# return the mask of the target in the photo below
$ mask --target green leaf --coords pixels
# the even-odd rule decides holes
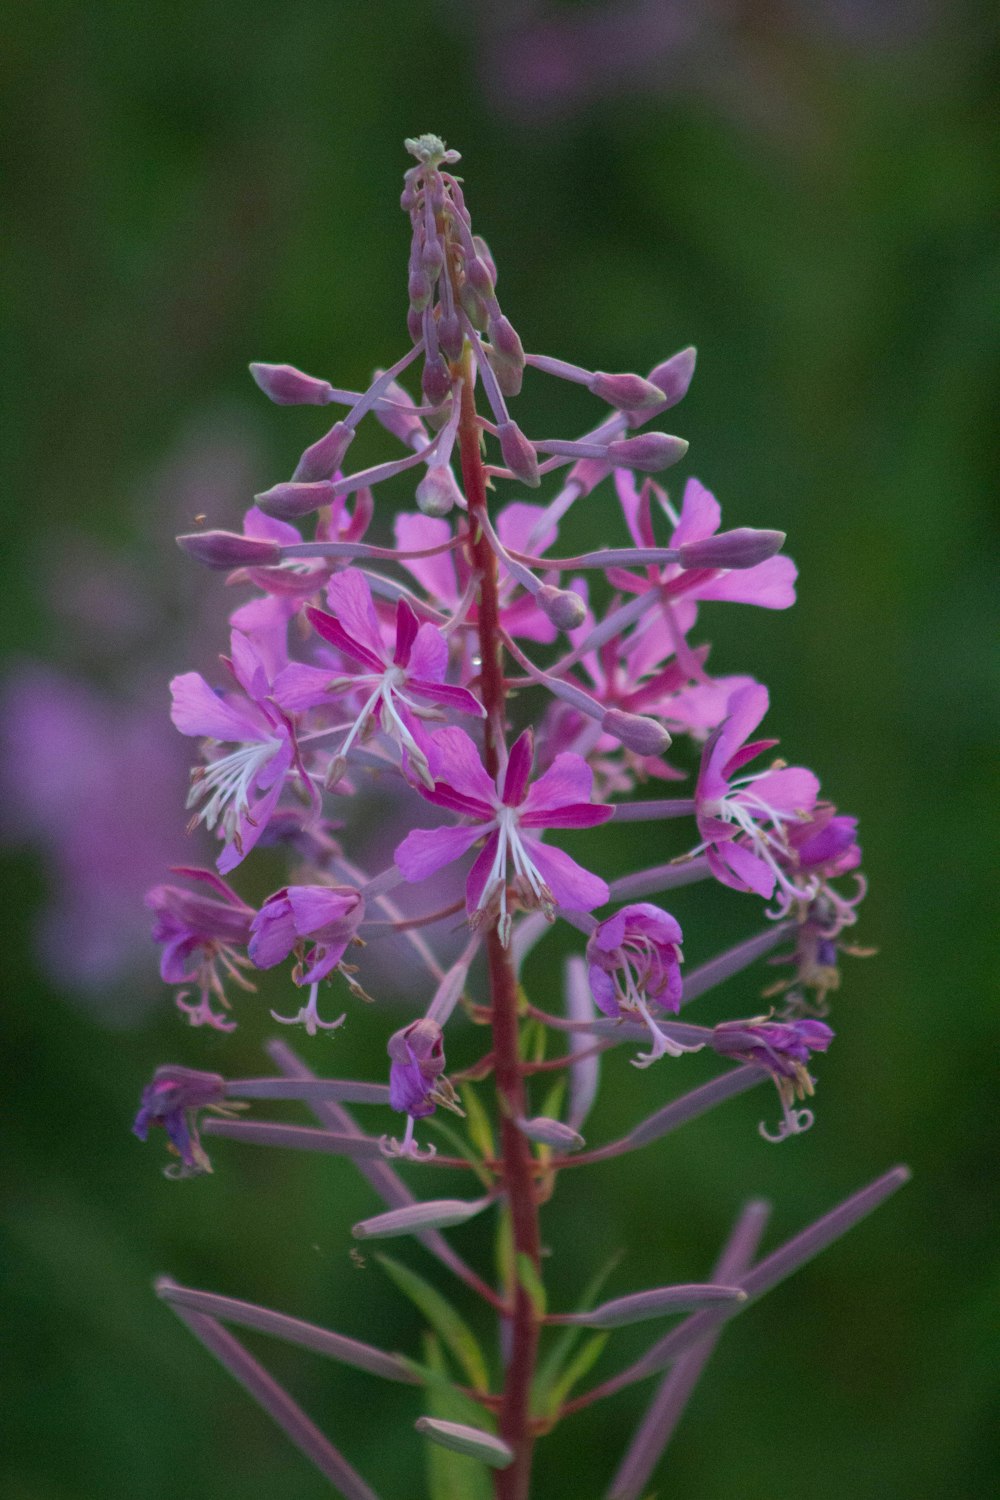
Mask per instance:
[[[533,1390],[533,1403],[536,1415],[548,1414],[551,1406],[550,1392],[568,1366],[574,1352],[585,1332],[578,1327],[568,1326],[562,1331],[538,1369]],[[590,1310],[596,1303],[609,1277],[621,1261],[623,1252],[618,1250],[599,1271],[585,1289],[580,1301],[581,1310]]]
[[[475,1088],[464,1082],[460,1087],[460,1095],[466,1112],[470,1139],[483,1158],[496,1159],[496,1149],[492,1126]]]
[[[545,1098],[540,1113],[544,1116],[551,1119],[559,1119],[566,1086],[565,1074],[557,1077]]]
[[[489,1469],[479,1460],[453,1452],[437,1444],[426,1442],[425,1447],[428,1475],[428,1489],[430,1500],[493,1500],[494,1489]],[[424,1380],[428,1394],[429,1414],[441,1420],[463,1422],[488,1429],[492,1427],[491,1419],[484,1409],[455,1388],[448,1379],[442,1350],[436,1336],[427,1334],[424,1343],[426,1368],[416,1367]]]
[[[563,1402],[577,1382],[585,1375],[596,1362],[610,1335],[606,1331],[593,1335],[585,1342],[576,1355],[565,1367],[557,1380],[548,1391],[546,1398],[546,1415],[554,1420]]]
[[[414,1303],[451,1353],[473,1389],[484,1392],[490,1388],[485,1359],[474,1335],[462,1317],[446,1298],[413,1270],[385,1255],[378,1255],[377,1259],[399,1290]]]
[[[531,1258],[523,1252],[518,1252],[516,1259],[518,1278],[520,1284],[528,1295],[538,1317],[544,1317],[547,1309],[547,1298],[545,1289],[538,1272]]]
[[[482,1185],[489,1190],[493,1187],[493,1178],[483,1165],[477,1152],[463,1135],[439,1115],[427,1118],[427,1125],[437,1135],[448,1144],[454,1153],[469,1163]]]
[[[515,1282],[515,1258],[512,1223],[509,1208],[503,1207],[498,1217],[498,1225],[495,1243],[495,1261],[498,1279],[506,1301],[511,1299]]]

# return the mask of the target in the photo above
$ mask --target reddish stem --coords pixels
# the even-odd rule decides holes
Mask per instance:
[[[500,1120],[503,1187],[511,1218],[515,1256],[526,1255],[537,1270],[540,1248],[535,1171],[530,1145],[513,1121],[525,1114],[525,1093],[519,1051],[517,983],[508,951],[503,947],[494,926],[486,940],[492,1018],[494,1071]],[[481,577],[478,613],[481,694],[487,716],[485,728],[485,766],[490,775],[496,777],[500,765],[499,748],[505,729],[506,687],[503,671],[496,560],[476,520],[487,511],[486,473],[480,447],[481,430],[476,411],[470,357],[464,359],[461,420],[459,430],[462,473],[469,514],[468,546],[472,565]],[[534,1435],[530,1418],[530,1398],[538,1345],[538,1321],[530,1297],[518,1280],[515,1287],[508,1360],[499,1417],[499,1432],[516,1454],[512,1464],[494,1474],[496,1500],[528,1500]]]

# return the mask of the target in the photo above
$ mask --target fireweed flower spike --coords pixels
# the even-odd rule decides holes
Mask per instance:
[[[267,1114],[269,1100],[308,1109],[313,1122],[203,1120],[228,1146],[318,1152],[334,1173],[358,1170],[373,1190],[373,1202],[347,1237],[417,1239],[438,1264],[439,1285],[381,1256],[394,1284],[415,1302],[440,1339],[441,1362],[431,1371],[297,1319],[189,1287],[175,1308],[191,1329],[342,1494],[374,1500],[374,1490],[222,1324],[248,1325],[388,1376],[430,1385],[434,1400],[456,1381],[455,1421],[410,1419],[437,1446],[429,1484],[408,1487],[441,1500],[442,1444],[461,1453],[479,1493],[529,1500],[534,1441],[565,1418],[675,1360],[683,1375],[666,1387],[670,1420],[643,1423],[623,1455],[609,1455],[633,1493],[646,1488],[707,1351],[745,1300],[757,1298],[883,1200],[907,1175],[892,1171],[759,1262],[759,1205],[741,1215],[710,1285],[668,1263],[653,1289],[570,1309],[544,1251],[543,1221],[558,1210],[560,1174],[613,1161],[772,1079],[784,1117],[769,1141],[799,1135],[812,1121],[813,1059],[826,1052],[834,1032],[823,1022],[864,890],[855,819],[820,800],[811,770],[779,764],[747,771],[776,742],[752,738],[768,707],[768,689],[735,662],[708,675],[709,643],[698,633],[703,604],[785,609],[794,602],[795,565],[780,554],[781,532],[722,530],[716,499],[697,480],[687,479],[678,510],[662,486],[642,476],[681,459],[686,442],[646,426],[685,396],[695,362],[690,348],[641,373],[591,371],[557,355],[530,355],[497,297],[498,271],[454,173],[459,156],[433,134],[409,140],[402,204],[411,228],[406,329],[396,350],[371,351],[382,362],[367,389],[347,390],[288,364],[254,364],[252,377],[272,403],[342,410],[332,426],[320,420],[291,478],[259,495],[240,517],[216,516],[210,529],[180,539],[185,552],[227,576],[236,605],[222,687],[190,671],[172,682],[174,726],[204,744],[189,796],[193,816],[222,837],[218,869],[225,875],[266,845],[270,868],[286,860],[281,884],[256,911],[214,871],[183,869],[148,894],[164,979],[193,1023],[229,1030],[227,989],[249,986],[247,971],[288,967],[307,1003],[277,1020],[327,1034],[324,1055],[342,1055],[341,1020],[320,1018],[323,983],[364,998],[352,949],[367,943],[379,1001],[354,1016],[387,1047],[388,1067],[378,1079],[318,1076],[280,1040],[268,1043],[276,1077],[226,1079],[184,1068],[161,1068],[147,1085],[134,1130],[163,1126],[182,1177],[210,1170],[198,1129],[203,1114],[251,1102]],[[679,1326],[591,1390],[558,1325],[599,1326],[602,1341],[636,1318],[697,1307]],[[691,1008],[711,990],[769,957],[789,974],[767,992],[783,995],[781,1014],[702,1025]],[[733,915],[733,941],[682,970],[682,928],[656,900],[682,886]],[[568,379],[595,408],[566,436],[534,438],[541,427],[520,393],[526,363],[538,378]],[[608,885],[600,834],[611,819],[656,822],[657,848]],[[619,1094],[627,1076],[635,1121],[619,1137],[583,1140],[604,1069]],[[532,952],[556,922],[569,945],[565,1002],[535,995]],[[493,1226],[498,1244],[496,1285],[469,1266],[446,1235],[472,1221]],[[448,1296],[476,1296],[499,1320],[499,1357],[488,1361]],[[560,556],[558,532],[575,504],[593,517],[596,551]],[[355,435],[367,417],[395,447],[371,467],[351,469]],[[650,1042],[632,1061],[641,1070],[661,1056],[668,1098],[649,1097],[643,1073],[622,1072],[616,1048]],[[458,1117],[432,1127],[449,1153],[416,1144],[416,1127],[443,1108]],[[717,1053],[719,1072],[690,1078],[687,1052]],[[364,540],[377,507],[380,536],[394,516],[395,547]],[[466,861],[464,901],[437,874]],[[467,917],[458,959],[437,948]],[[686,796],[666,797],[663,784],[698,773]],[[590,829],[585,865],[562,844]]]

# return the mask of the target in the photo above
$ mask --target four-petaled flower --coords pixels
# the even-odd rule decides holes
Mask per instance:
[[[590,828],[613,817],[614,808],[590,802],[594,775],[582,756],[566,752],[557,756],[548,770],[529,787],[533,756],[533,736],[529,729],[519,736],[496,783],[487,775],[473,741],[460,728],[447,727],[429,737],[427,754],[434,786],[416,788],[428,801],[468,817],[468,824],[410,832],[395,851],[396,864],[408,882],[420,881],[461,856],[486,835],[486,842],[469,872],[466,888],[467,909],[473,925],[483,924],[496,911],[501,942],[508,943],[512,922],[507,905],[507,881],[513,881],[524,906],[540,907],[550,917],[556,906],[587,912],[609,900],[606,882],[583,869],[562,850],[544,845],[535,832],[550,828]]]
[[[768,899],[777,885],[795,900],[799,894],[788,876],[790,826],[808,819],[816,804],[820,783],[811,771],[798,767],[781,767],[733,780],[735,773],[778,741],[766,740],[745,743],[766,714],[769,700],[766,687],[754,684],[731,695],[728,716],[710,736],[704,747],[695,795],[696,818],[703,842],[695,853],[704,849],[715,878],[734,889],[752,891]]]
[[[349,725],[328,772],[327,783],[332,786],[342,778],[349,749],[374,724],[398,744],[417,775],[431,784],[424,751],[414,734],[414,718],[440,717],[441,708],[484,717],[483,707],[469,690],[445,683],[449,652],[447,638],[430,622],[421,623],[406,599],[397,601],[394,650],[387,648],[367,580],[357,569],[350,569],[330,579],[326,594],[334,614],[312,607],[306,611],[317,633],[336,648],[351,666],[346,673],[331,673],[328,669],[291,663],[275,682],[275,699],[288,711],[298,711],[330,702],[330,696],[360,689],[364,697],[363,706]]]
[[[214,890],[215,898],[201,890],[191,891],[173,884],[156,885],[145,895],[145,905],[154,912],[153,940],[164,945],[160,965],[161,976],[167,984],[196,984],[200,997],[197,1003],[186,1001],[187,991],[178,992],[177,1007],[187,1014],[192,1025],[208,1025],[219,1031],[232,1031],[236,1023],[212,1009],[213,996],[228,1010],[230,1005],[224,991],[223,974],[246,991],[255,988],[240,971],[250,965],[242,953],[248,942],[254,913],[225,881],[212,871],[190,867],[175,867],[173,872]]]
[[[236,748],[214,757],[193,771],[187,807],[203,804],[192,822],[204,821],[209,830],[220,824],[226,844],[216,863],[223,875],[235,868],[257,843],[278,803],[287,778],[294,768],[311,794],[315,791],[299,759],[292,727],[284,711],[274,702],[266,665],[256,646],[238,630],[231,634],[231,658],[224,659],[242,692],[223,695],[214,692],[199,673],[186,673],[172,679],[172,722],[183,734],[206,738],[211,744],[233,744]]]
[[[813,1124],[814,1116],[809,1108],[796,1110],[792,1104],[814,1094],[814,1084],[807,1067],[811,1052],[826,1052],[835,1034],[823,1021],[803,1017],[788,1023],[771,1021],[765,1016],[742,1021],[720,1023],[713,1029],[711,1045],[720,1055],[763,1066],[771,1072],[782,1106],[784,1120],[773,1134],[761,1123],[758,1128],[763,1138],[775,1143],[806,1130]]]
[[[133,1124],[133,1132],[143,1143],[147,1140],[150,1126],[165,1128],[171,1152],[179,1158],[178,1164],[165,1168],[166,1177],[181,1178],[212,1172],[211,1163],[201,1144],[198,1126],[198,1114],[205,1109],[220,1115],[231,1115],[248,1106],[225,1100],[225,1081],[221,1076],[173,1065],[166,1065],[157,1069],[150,1084],[144,1088],[139,1109]]]
[[[652,1050],[633,1059],[634,1065],[644,1068],[665,1054],[676,1056],[691,1049],[674,1042],[663,1034],[650,1013],[649,1006],[677,1013],[683,992],[680,972],[682,931],[674,916],[649,903],[638,903],[626,906],[595,928],[587,944],[590,988],[597,1004],[605,1014],[617,1018],[636,1015],[647,1025],[652,1041]]]

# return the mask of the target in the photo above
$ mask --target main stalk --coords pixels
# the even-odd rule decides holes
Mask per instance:
[[[516,979],[509,955],[493,926],[486,939],[492,1017],[494,1073],[499,1117],[503,1182],[512,1228],[515,1265],[525,1256],[537,1270],[539,1263],[538,1205],[530,1144],[514,1122],[525,1114],[525,1090],[519,1050]],[[506,697],[498,603],[496,560],[476,520],[487,508],[486,475],[481,452],[481,434],[476,411],[470,358],[467,353],[463,362],[462,408],[459,435],[462,473],[469,518],[467,543],[472,564],[479,576],[478,621],[482,697],[487,716],[485,728],[485,766],[490,775],[496,777],[500,763],[499,747],[505,735]],[[538,1344],[538,1322],[532,1300],[516,1276],[502,1404],[499,1417],[500,1435],[516,1453],[512,1465],[495,1473],[496,1500],[528,1500],[533,1442],[530,1421],[530,1397]]]

